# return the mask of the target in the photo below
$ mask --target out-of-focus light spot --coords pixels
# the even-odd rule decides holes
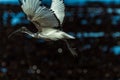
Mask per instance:
[[[59,48],[58,51],[60,53],[64,52],[63,51],[62,48]]]
[[[116,8],[115,11],[117,14],[120,14],[120,8]]]
[[[102,37],[104,36],[104,32],[92,32],[86,33],[87,32],[83,33],[83,37],[91,37],[95,38]]]
[[[77,5],[81,6],[86,4],[86,0],[64,0],[65,4],[73,6]]]
[[[83,73],[85,74],[89,71],[87,69],[83,69]]]
[[[15,17],[16,18],[12,18],[11,23],[12,26],[14,26],[20,22],[19,18]]]
[[[78,13],[79,18],[80,17],[83,17],[83,14],[82,13]]]
[[[4,5],[8,4],[15,5],[19,5],[19,1],[17,0],[0,0],[0,4],[4,4]]]
[[[109,49],[108,48],[107,46],[102,46],[102,51],[105,52]]]
[[[120,32],[116,32],[112,34],[112,36],[113,38],[120,37]]]
[[[111,48],[111,50],[114,54],[119,55],[120,55],[120,46],[115,46]]]
[[[82,38],[82,35],[79,31],[76,35],[77,38]]]
[[[117,22],[115,21],[112,22],[113,25],[117,25]]]
[[[41,72],[40,68],[39,70],[38,68],[36,71],[37,74],[40,74]]]
[[[67,17],[71,17],[73,14],[71,12],[67,12],[66,15]]]
[[[75,34],[74,32],[70,32],[70,33],[72,36],[76,36],[78,38],[86,38],[90,37],[93,38],[104,37],[105,35],[105,33],[103,32],[78,32]]]
[[[81,20],[81,24],[84,25],[86,25],[88,23],[87,20]]]
[[[120,4],[120,0],[113,0],[116,5]]]
[[[1,72],[3,73],[7,73],[8,69],[7,71],[7,68],[1,68]]]
[[[120,16],[118,15],[116,16],[112,16],[112,23],[113,25],[117,25],[120,20]]]
[[[89,34],[85,32],[84,34],[83,32],[83,37],[89,37]]]
[[[107,11],[109,14],[113,13],[113,9],[112,8],[108,8]]]
[[[89,17],[93,18],[93,17],[101,15],[104,11],[103,12],[103,8],[98,7],[100,8],[93,7],[91,7],[89,8],[88,6],[87,10]]]
[[[82,50],[90,49],[91,47],[91,45],[90,44],[86,44],[86,45],[82,47]]]
[[[6,66],[6,62],[2,62],[1,64],[4,68]]]
[[[100,1],[95,0],[98,2],[101,2],[105,4],[120,4],[119,1],[120,0],[98,0]]]
[[[3,25],[7,25],[8,15],[9,17],[8,12],[5,11],[3,14]]]
[[[91,18],[95,17],[95,14],[93,13],[89,13],[89,15]]]
[[[102,21],[101,19],[97,19],[96,22],[97,25],[99,25],[103,22]]]
[[[12,12],[10,13],[6,11],[3,13],[3,17],[1,18],[3,18],[3,22],[4,26],[8,25],[9,22],[11,25],[12,26],[16,26],[18,24],[29,24],[29,22],[26,18],[25,20],[25,14],[22,12],[16,13]]]
[[[33,65],[32,69],[33,67],[33,70],[35,70],[37,69],[37,65]]]
[[[34,74],[35,72],[36,71],[32,69],[28,69],[28,71],[26,71],[30,74]]]

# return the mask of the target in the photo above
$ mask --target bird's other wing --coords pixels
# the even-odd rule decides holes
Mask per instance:
[[[37,0],[22,0],[22,4],[23,2],[22,6],[21,6],[23,10],[30,20],[32,22],[37,25],[40,25],[36,27],[38,28],[36,29],[41,29],[38,27],[55,27],[59,26],[59,22],[56,17],[54,13],[51,9],[46,8],[45,6],[41,6],[40,3],[41,5],[41,1]]]
[[[51,8],[54,12],[56,16],[60,22],[60,24],[62,24],[64,19],[65,13],[65,6],[63,0],[52,0]]]
[[[33,21],[37,21],[42,27],[58,27],[59,26],[59,22],[56,17],[53,11],[52,10],[47,8],[43,6],[41,6],[36,10],[35,15],[33,18]]]
[[[35,12],[39,7],[41,3],[41,1],[37,0],[21,0],[22,5],[21,6],[21,7],[24,12],[29,18],[33,18],[35,14]]]

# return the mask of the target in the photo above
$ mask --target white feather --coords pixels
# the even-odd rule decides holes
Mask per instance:
[[[52,11],[45,7],[39,7],[36,11],[34,17],[33,16],[33,21],[38,21],[36,22],[40,23],[40,24],[43,28],[44,26],[47,27],[55,27],[59,26],[59,23],[54,14]]]
[[[21,1],[23,2],[22,6],[21,6],[23,10],[26,14],[30,16],[34,16],[36,10],[39,6],[41,3],[39,0],[25,0]]]
[[[65,7],[63,1],[64,0],[52,0],[52,3],[51,8],[54,12],[57,17],[60,21],[60,24],[62,24],[64,19],[65,13]]]
[[[59,26],[59,22],[55,16],[53,11],[43,6],[40,6],[41,2],[42,1],[36,0],[23,0],[22,3],[23,3],[21,7],[22,7],[23,10],[28,17],[30,17],[31,21],[33,22],[33,21],[38,23],[39,25],[39,27],[57,27]],[[41,28],[37,28],[39,29]]]
[[[53,40],[66,39],[74,39],[76,38],[62,31],[56,29],[50,28],[42,28],[42,33],[41,34],[45,37],[43,38],[47,38]]]

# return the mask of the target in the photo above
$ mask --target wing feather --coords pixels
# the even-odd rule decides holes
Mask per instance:
[[[65,13],[65,6],[63,0],[52,0],[51,9],[52,9],[59,20],[60,22],[60,24],[62,24],[64,19]]]
[[[38,8],[39,8],[40,3],[41,5],[41,1],[37,0],[22,0],[22,4],[23,3],[21,7],[22,7],[23,10],[27,16],[34,16],[35,12],[37,9]]]
[[[39,28],[40,26],[43,27],[55,27],[59,26],[59,22],[54,13],[51,9],[49,9],[44,6],[40,6],[41,2],[42,1],[36,0],[22,0],[22,6],[21,6],[26,15],[27,15],[33,23],[34,20],[34,23],[39,24]]]
[[[47,8],[43,6],[44,7],[40,7],[36,10],[35,15],[33,18],[34,21],[38,21],[41,25],[41,26],[50,27],[55,27],[59,26],[59,23],[54,14],[53,11],[52,11]]]

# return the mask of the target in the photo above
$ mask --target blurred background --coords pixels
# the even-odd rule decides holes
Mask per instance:
[[[34,32],[38,31],[37,30],[33,24],[26,19],[26,15],[23,12],[20,7],[19,1],[17,0],[0,0],[0,80],[88,80],[92,79],[93,80],[120,80],[120,38],[119,40],[120,34],[120,0],[64,0],[66,8],[66,14],[65,19],[63,25],[63,30],[68,33],[76,37],[76,39],[74,40],[69,40],[69,41],[73,48],[75,48],[76,52],[78,53],[78,57],[73,57],[67,48],[64,42],[60,41],[50,42],[45,42],[44,40],[31,38],[30,36],[24,34],[18,33],[8,39],[9,34],[22,26],[26,26],[29,29]],[[51,3],[51,0],[42,0],[43,4],[49,8]]]

